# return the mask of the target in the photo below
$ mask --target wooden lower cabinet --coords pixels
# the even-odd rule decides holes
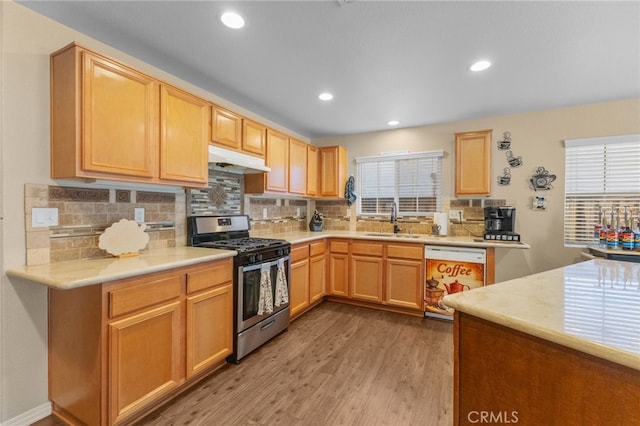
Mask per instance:
[[[309,275],[309,300],[312,305],[322,300],[326,293],[326,257],[325,253],[326,249],[326,244],[325,240],[310,243]]]
[[[326,244],[324,240],[308,243],[292,245],[291,256],[290,295],[290,309],[291,319],[295,318],[306,311],[313,305],[323,300],[325,293],[325,256]]]
[[[406,245],[398,245],[388,244],[386,248],[386,266],[384,303],[388,305],[423,311],[423,296],[425,263],[424,256],[424,247],[422,244]]]
[[[222,361],[233,352],[233,286],[231,281],[210,290],[186,298],[186,371],[187,379]]]
[[[302,245],[292,247],[291,254],[290,291],[290,313],[291,317],[295,317],[309,307],[309,257],[308,259],[309,247],[307,243]]]
[[[349,240],[330,240],[329,243],[328,266],[328,291],[330,295],[344,296],[348,296],[349,272]]]
[[[71,424],[107,425],[129,423],[142,416],[206,373],[223,364],[225,357],[232,353],[233,310],[232,258],[105,283],[68,290],[49,289],[49,394],[54,414]]]
[[[351,246],[350,278],[349,285],[351,298],[381,303],[383,298],[384,264],[383,252],[384,250],[384,244],[377,242],[364,242],[352,241]]]
[[[184,379],[184,370],[181,364],[182,351],[181,346],[181,305],[179,300],[108,324],[109,348],[108,352],[109,366],[109,424],[116,424],[145,405],[156,400],[171,390],[177,388]]]
[[[371,242],[354,239],[354,240],[329,241],[330,250],[328,257],[328,277],[329,289],[328,294],[332,300],[356,304],[415,315],[422,315],[423,307],[424,275],[424,244]]]

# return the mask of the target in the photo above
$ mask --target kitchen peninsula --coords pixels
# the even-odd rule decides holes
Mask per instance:
[[[446,296],[444,302],[456,310],[454,328],[454,417],[456,425],[472,423],[482,418],[488,418],[505,423],[579,425],[592,424],[614,424],[639,425],[638,408],[640,404],[640,263],[597,259],[505,282],[473,291]]]

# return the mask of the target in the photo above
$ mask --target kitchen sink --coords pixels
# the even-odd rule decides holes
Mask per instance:
[[[406,238],[417,238],[421,237],[419,235],[407,234],[402,234],[382,233],[368,233],[364,235],[371,236],[385,237]]]

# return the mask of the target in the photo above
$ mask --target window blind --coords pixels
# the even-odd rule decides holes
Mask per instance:
[[[565,246],[584,246],[594,242],[594,226],[599,222],[599,212],[604,212],[605,223],[610,225],[612,216],[616,226],[629,226],[624,221],[624,212],[626,207],[628,221],[635,230],[640,212],[640,134],[609,137],[569,140],[565,140],[565,177],[564,238]]]
[[[358,215],[383,215],[390,214],[392,202],[396,202],[399,215],[410,215],[414,216],[427,215],[440,210],[441,202],[441,183],[443,151],[434,151],[406,154],[394,154],[356,158],[359,196],[357,205]]]

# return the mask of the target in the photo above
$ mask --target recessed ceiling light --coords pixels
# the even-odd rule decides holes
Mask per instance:
[[[333,99],[333,95],[331,93],[325,92],[323,93],[322,93],[318,96],[320,100],[327,101],[331,100]]]
[[[491,66],[491,62],[485,60],[481,60],[471,65],[470,70],[475,72],[482,71],[487,69]]]
[[[400,123],[399,122],[398,120],[392,120],[388,122],[388,125],[391,126],[396,126]]]
[[[243,17],[234,12],[228,11],[221,14],[220,17],[221,22],[226,26],[233,29],[239,29],[244,27],[245,23]]]

